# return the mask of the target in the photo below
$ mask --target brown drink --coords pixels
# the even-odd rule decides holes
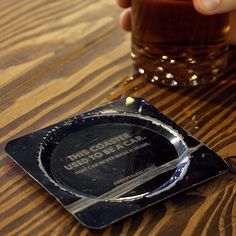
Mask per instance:
[[[152,82],[173,86],[194,86],[215,81],[223,72],[227,64],[227,36],[230,28],[229,23],[229,14],[224,14],[209,16],[202,15],[195,10],[193,5],[192,0],[132,0],[133,19],[132,20],[132,57],[134,60],[134,66],[136,75],[142,75]]]

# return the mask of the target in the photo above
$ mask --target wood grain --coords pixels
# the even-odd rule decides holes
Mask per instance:
[[[236,235],[236,173],[230,172],[212,181],[172,198],[100,231],[94,231],[84,228],[68,213],[52,197],[11,161],[4,152],[4,147],[7,141],[97,106],[111,100],[128,95],[143,97],[154,105],[206,144],[224,158],[236,156],[236,114],[235,110],[236,104],[236,50],[233,46],[230,51],[230,63],[227,71],[223,79],[215,84],[189,89],[180,89],[157,87],[144,81],[140,78],[126,83],[124,81],[132,70],[129,55],[129,48],[130,36],[120,30],[117,24],[119,10],[115,5],[114,1],[100,0],[65,0],[53,1],[45,0],[23,1],[10,0],[6,1],[0,0],[0,7],[1,16],[0,25],[0,171],[0,235],[105,235],[164,235],[168,236],[183,235],[220,235],[224,236]]]

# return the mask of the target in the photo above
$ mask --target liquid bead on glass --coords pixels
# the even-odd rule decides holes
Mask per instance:
[[[230,27],[228,13],[224,14],[208,16],[202,15],[196,11],[191,0],[132,0],[133,17],[132,22],[132,51],[131,55],[134,62],[134,76],[143,76],[148,80],[154,83],[172,86],[193,86],[213,82],[222,75],[227,64],[228,51],[227,38]]]

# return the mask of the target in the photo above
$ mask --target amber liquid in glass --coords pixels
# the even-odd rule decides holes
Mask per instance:
[[[153,83],[175,86],[194,86],[207,83],[214,81],[222,75],[227,64],[227,38],[230,27],[228,14],[223,14],[211,16],[206,16],[201,14],[196,11],[191,0],[132,0],[132,9],[133,13],[132,26],[132,57],[134,61],[135,76],[144,76]]]

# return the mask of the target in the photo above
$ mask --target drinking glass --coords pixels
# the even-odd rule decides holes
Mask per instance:
[[[143,76],[153,83],[174,86],[195,86],[212,82],[219,78],[224,72],[227,65],[228,52],[228,33],[230,29],[228,13],[223,14],[206,16],[199,13],[195,10],[192,0],[132,0],[132,51],[131,55],[134,62],[134,76]]]

